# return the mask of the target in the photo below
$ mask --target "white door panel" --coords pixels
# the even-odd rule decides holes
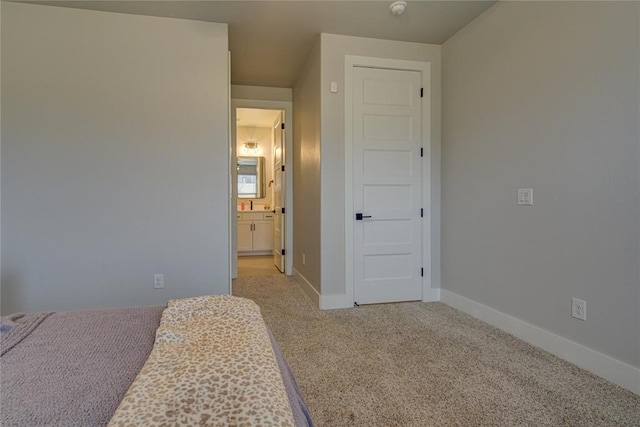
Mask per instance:
[[[365,78],[362,83],[364,88],[363,93],[363,104],[368,106],[375,105],[381,105],[385,107],[390,106],[413,106],[415,98],[412,92],[415,88],[413,82],[393,80],[396,78],[391,75],[395,70],[382,70],[385,71],[391,71],[391,73],[386,73],[390,79],[386,81],[382,75],[371,79]]]
[[[393,180],[404,178],[410,180],[413,173],[413,157],[414,153],[410,150],[379,150],[368,149],[363,151],[363,158],[362,163],[364,170],[361,172],[374,178],[381,169],[388,169],[387,174],[392,176]]]
[[[363,247],[386,244],[391,245],[410,245],[412,241],[412,221],[409,219],[404,219],[382,220],[378,219],[375,221],[366,221],[363,225]]]
[[[379,141],[392,142],[392,146],[397,144],[399,145],[412,139],[412,117],[375,115],[369,114],[364,116],[361,124],[364,137],[372,143]],[[390,145],[384,144],[384,148]]]
[[[283,117],[283,112],[274,124],[274,133],[275,133],[273,150],[274,170],[273,176],[274,178],[274,212],[273,243],[274,264],[281,272],[285,271],[285,255],[282,255],[282,250],[285,249],[285,215],[281,212],[285,206],[286,194],[284,186],[285,178],[285,171],[283,171],[284,159],[284,130],[282,129]]]
[[[373,282],[380,282],[398,279],[411,279],[411,272],[412,258],[410,253],[394,253],[392,254],[365,254],[364,259],[364,279]]]
[[[372,185],[363,185],[362,208],[368,212],[372,210],[393,211],[402,211],[413,208],[415,204],[413,191],[414,187],[408,184],[402,185],[387,185],[376,184]],[[376,181],[382,181],[384,177],[377,177]]]
[[[353,72],[353,160],[353,196],[355,212],[363,214],[363,220],[354,220],[354,299],[359,304],[415,300],[422,299],[422,247],[421,192],[422,166],[420,157],[421,131],[420,72],[354,67]]]

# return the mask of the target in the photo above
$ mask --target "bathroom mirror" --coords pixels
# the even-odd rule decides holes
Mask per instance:
[[[264,169],[265,161],[265,157],[238,157],[237,168],[238,173],[237,176],[238,198],[265,198],[265,173]]]

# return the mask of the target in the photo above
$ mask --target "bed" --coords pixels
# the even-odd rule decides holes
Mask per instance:
[[[311,426],[312,422],[294,378],[270,331],[264,322],[256,305],[251,300],[229,296],[209,296],[170,301],[167,307],[146,307],[106,310],[25,314],[3,317],[0,326],[0,426],[62,426],[187,425],[226,426],[278,425]]]

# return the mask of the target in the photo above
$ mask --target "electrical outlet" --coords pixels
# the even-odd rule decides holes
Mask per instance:
[[[302,264],[305,265],[306,265],[306,256],[303,252],[302,257]]]
[[[572,298],[572,317],[585,321],[586,321],[586,301],[574,298]]]
[[[154,274],[153,279],[153,288],[156,289],[163,289],[164,287],[164,275],[162,274]]]

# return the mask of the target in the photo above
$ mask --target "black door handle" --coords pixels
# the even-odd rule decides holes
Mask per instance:
[[[356,213],[356,220],[363,220],[365,218],[371,218],[371,216],[364,215],[361,213]]]

